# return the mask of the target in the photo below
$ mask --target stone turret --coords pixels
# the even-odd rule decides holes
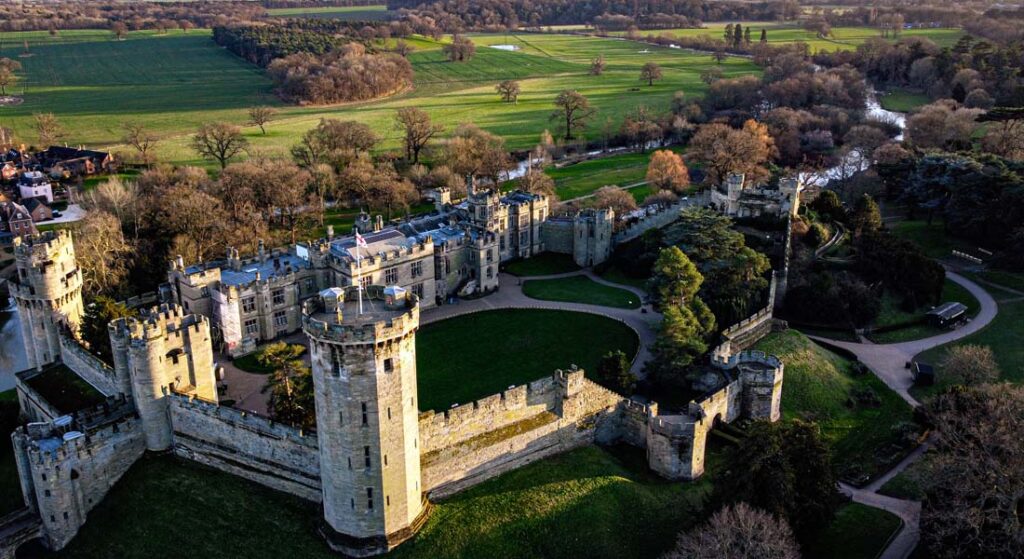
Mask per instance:
[[[611,256],[613,229],[615,218],[615,212],[610,207],[602,209],[589,209],[578,213],[573,220],[574,239],[573,246],[573,257],[576,264],[582,267],[587,267],[601,264]]]
[[[167,396],[173,390],[214,402],[218,401],[209,323],[204,316],[185,314],[180,306],[166,304],[154,308],[141,318],[124,318],[111,322],[109,328],[117,378],[128,379],[133,401],[142,422],[147,450],[160,451],[170,448],[173,436]]]
[[[422,495],[418,422],[415,333],[419,323],[419,300],[398,287],[369,286],[363,295],[363,310],[360,314],[357,287],[327,289],[303,304],[303,327],[310,340],[310,350],[316,399],[317,429],[325,523],[322,530],[331,548],[353,557],[366,557],[386,552],[413,535],[425,518],[428,508]]]
[[[82,272],[77,265],[71,232],[60,230],[14,239],[17,275],[10,279],[10,291],[18,307],[21,318],[22,334],[29,366],[37,368],[56,361],[60,355],[59,337],[62,328],[66,327],[76,334],[83,313],[82,294]]]

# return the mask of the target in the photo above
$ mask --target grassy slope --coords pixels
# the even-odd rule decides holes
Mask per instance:
[[[929,257],[938,259],[949,257],[953,249],[973,252],[974,247],[971,243],[946,234],[942,221],[936,218],[930,226],[923,220],[906,220],[898,222],[889,226],[893,234],[900,237],[916,243]]]
[[[897,442],[890,428],[901,421],[911,421],[912,409],[872,374],[853,376],[849,361],[818,346],[794,329],[770,335],[759,342],[754,348],[779,356],[786,365],[782,405],[785,419],[802,418],[818,422],[826,439],[832,446],[835,462],[847,476],[853,476],[860,472],[870,475],[876,475],[886,470],[903,456],[900,452],[885,453],[878,459],[875,452]],[[881,401],[880,407],[849,407],[847,401],[856,389],[871,389]]]
[[[493,479],[437,505],[428,522],[415,539],[403,545],[389,557],[408,559],[420,558],[493,557],[522,558],[547,557],[642,558],[660,555],[674,540],[676,531],[691,524],[710,485],[706,480],[692,484],[666,483],[648,474],[630,452],[625,458],[590,446],[540,462]],[[229,475],[166,457],[146,458],[134,466],[91,515],[81,534],[57,557],[184,558],[188,557],[265,559],[285,557],[334,558],[315,531],[315,523],[319,513],[316,506]]]
[[[600,284],[584,276],[575,276],[566,278],[528,281],[523,284],[523,293],[529,297],[542,300],[572,302],[606,306],[611,307],[632,309],[640,306],[640,298],[630,291]]]
[[[870,336],[872,341],[883,344],[896,343],[923,338],[938,334],[945,331],[928,324],[922,323],[889,332],[875,333]],[[899,304],[893,297],[886,295],[883,299],[882,311],[876,323],[876,327],[891,324],[896,324],[911,321],[918,318],[922,318],[927,310],[923,308],[913,313],[908,313],[899,308]],[[951,302],[961,302],[967,306],[967,315],[973,318],[980,310],[980,303],[969,291],[953,281],[946,279],[944,284],[940,303]]]
[[[575,363],[585,370],[593,371],[600,357],[609,351],[620,349],[630,356],[636,355],[638,341],[634,331],[616,320],[592,314],[549,310],[498,310],[475,313],[422,326],[417,336],[419,405],[421,410],[444,410],[454,403],[466,403],[504,390],[511,385],[519,385],[551,375],[555,369],[564,369]]]
[[[595,159],[561,167],[548,168],[545,172],[555,181],[556,193],[560,199],[567,200],[591,194],[603,186],[613,185],[622,187],[632,185],[646,180],[647,167],[653,152],[649,151],[645,153],[628,153]],[[641,186],[629,190],[641,201],[652,190]]]
[[[897,516],[882,510],[851,502],[841,508],[832,524],[812,542],[803,547],[803,556],[807,559],[868,559],[876,557],[882,544],[900,528],[901,522]]]
[[[902,90],[893,90],[882,95],[879,100],[883,108],[890,111],[909,112],[914,110],[930,102],[930,98],[926,95],[922,93],[918,93]]]

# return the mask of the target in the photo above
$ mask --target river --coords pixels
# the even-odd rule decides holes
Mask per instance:
[[[0,328],[0,391],[5,391],[14,388],[15,384],[14,373],[29,368],[22,339],[20,317],[12,300],[3,302],[4,309],[0,311],[0,315],[7,319]]]

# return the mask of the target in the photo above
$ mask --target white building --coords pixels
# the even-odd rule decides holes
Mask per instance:
[[[48,204],[53,204],[53,191],[51,182],[41,171],[30,171],[22,174],[18,181],[17,185],[19,189],[19,193],[22,200],[30,198],[44,198]]]

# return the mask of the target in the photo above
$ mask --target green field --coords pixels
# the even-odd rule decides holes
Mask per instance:
[[[709,55],[649,46],[621,40],[563,35],[474,34],[478,54],[468,63],[447,63],[437,42],[417,37],[410,59],[416,72],[415,89],[385,100],[323,107],[282,106],[273,96],[271,83],[260,71],[213,44],[206,29],[160,35],[153,32],[130,33],[125,41],[114,41],[108,31],[65,31],[52,38],[44,32],[3,33],[1,55],[15,57],[22,51],[22,42],[28,39],[32,56],[20,59],[23,65],[25,103],[2,109],[3,125],[12,126],[20,137],[32,143],[36,138],[30,115],[38,111],[54,112],[68,131],[67,142],[101,148],[120,142],[122,121],[142,121],[163,138],[157,149],[163,159],[184,165],[201,163],[188,146],[188,134],[201,123],[222,119],[244,125],[248,106],[259,104],[277,105],[279,113],[263,136],[255,126],[244,129],[254,148],[268,155],[287,155],[287,149],[322,118],[355,119],[369,124],[384,137],[384,149],[398,148],[399,134],[391,128],[394,111],[404,106],[419,106],[450,131],[461,122],[473,122],[506,138],[510,149],[532,148],[544,130],[555,128],[549,117],[554,97],[563,89],[579,89],[600,111],[589,137],[598,137],[598,123],[609,117],[618,124],[626,113],[642,103],[659,112],[666,110],[673,92],[683,90],[689,97],[700,97],[707,87],[698,79],[701,71],[715,64]],[[501,102],[493,86],[504,79],[521,79],[522,93],[516,105]],[[650,88],[639,81],[639,68],[650,60],[662,66],[665,78]],[[759,72],[750,61],[734,57],[721,64],[728,77]],[[589,76],[589,61],[600,54],[606,57],[607,69],[603,76]],[[497,44],[514,44],[522,50],[511,52],[488,47]]]
[[[759,41],[762,28],[767,31],[767,39],[770,44],[789,44],[799,42],[806,42],[811,52],[845,50],[854,50],[858,45],[871,38],[881,36],[878,29],[867,27],[837,27],[832,29],[832,35],[826,38],[818,38],[814,32],[805,30],[802,26],[793,23],[763,22],[740,22],[744,28],[751,26],[751,41]],[[693,37],[706,36],[718,39],[723,37],[725,26],[732,22],[706,23],[704,28],[693,28],[662,30],[640,31],[641,35],[651,34],[656,35],[669,35],[675,37]],[[900,37],[927,37],[940,46],[952,46],[964,33],[958,29],[913,29],[903,31]]]
[[[706,480],[689,484],[664,482],[646,471],[642,453],[631,449],[604,450],[590,446],[532,464],[470,489],[436,505],[427,522],[417,536],[386,557],[406,559],[448,559],[476,557],[529,558],[645,558],[658,556],[673,544],[677,532],[701,520],[699,510],[711,484]],[[328,550],[316,530],[319,506],[230,475],[167,456],[145,457],[133,467],[89,517],[86,526],[64,551],[45,557],[78,558],[219,558],[278,559],[284,557],[327,559],[339,557]]]
[[[931,99],[926,95],[922,93],[916,93],[903,90],[892,90],[879,97],[879,101],[882,107],[887,110],[901,112],[910,112],[926,104],[930,103]]]
[[[914,322],[918,323],[887,332],[871,333],[869,337],[873,342],[881,344],[897,343],[919,339],[940,334],[945,330],[927,324],[925,314],[927,308],[920,309],[915,312],[907,312],[900,308],[898,299],[887,293],[882,298],[882,309],[875,323],[874,327],[892,326]],[[980,310],[980,303],[968,290],[947,278],[944,283],[940,303],[951,302],[959,302],[967,306],[967,315],[972,318],[977,315]]]
[[[525,295],[534,299],[588,304],[631,309],[640,307],[640,297],[627,290],[598,283],[585,276],[580,275],[565,278],[527,281],[523,284],[523,291]]]
[[[878,556],[881,546],[900,529],[902,523],[898,517],[888,512],[857,503],[850,503],[839,509],[833,522],[825,531],[802,549],[805,559],[872,559]]]
[[[637,353],[639,343],[636,333],[628,326],[614,319],[587,313],[550,310],[507,309],[479,312],[423,325],[417,335],[417,354],[419,405],[421,410],[444,410],[456,403],[466,404],[483,397],[501,392],[512,385],[520,385],[549,376],[557,369],[566,369],[573,364],[593,373],[600,358],[609,351],[622,350],[631,358]]]
[[[887,470],[901,459],[904,453],[893,427],[902,422],[909,422],[912,418],[912,409],[879,379],[870,373],[855,374],[850,361],[818,346],[794,329],[779,333],[773,333],[756,344],[755,348],[779,356],[786,365],[782,409],[785,420],[799,418],[817,422],[833,451],[833,460],[845,479],[864,481]],[[857,394],[873,393],[878,402],[877,406],[855,403]]]
[[[386,19],[390,16],[385,5],[369,5],[367,6],[318,6],[287,8],[276,8],[267,10],[268,14],[275,17],[339,19],[353,21],[373,21]]]
[[[651,190],[638,185],[646,180],[646,172],[653,151],[642,153],[628,153],[592,159],[569,165],[548,168],[544,171],[555,181],[556,193],[561,200],[568,200],[592,194],[601,187],[612,185],[621,187],[636,186],[628,190],[640,202]]]

